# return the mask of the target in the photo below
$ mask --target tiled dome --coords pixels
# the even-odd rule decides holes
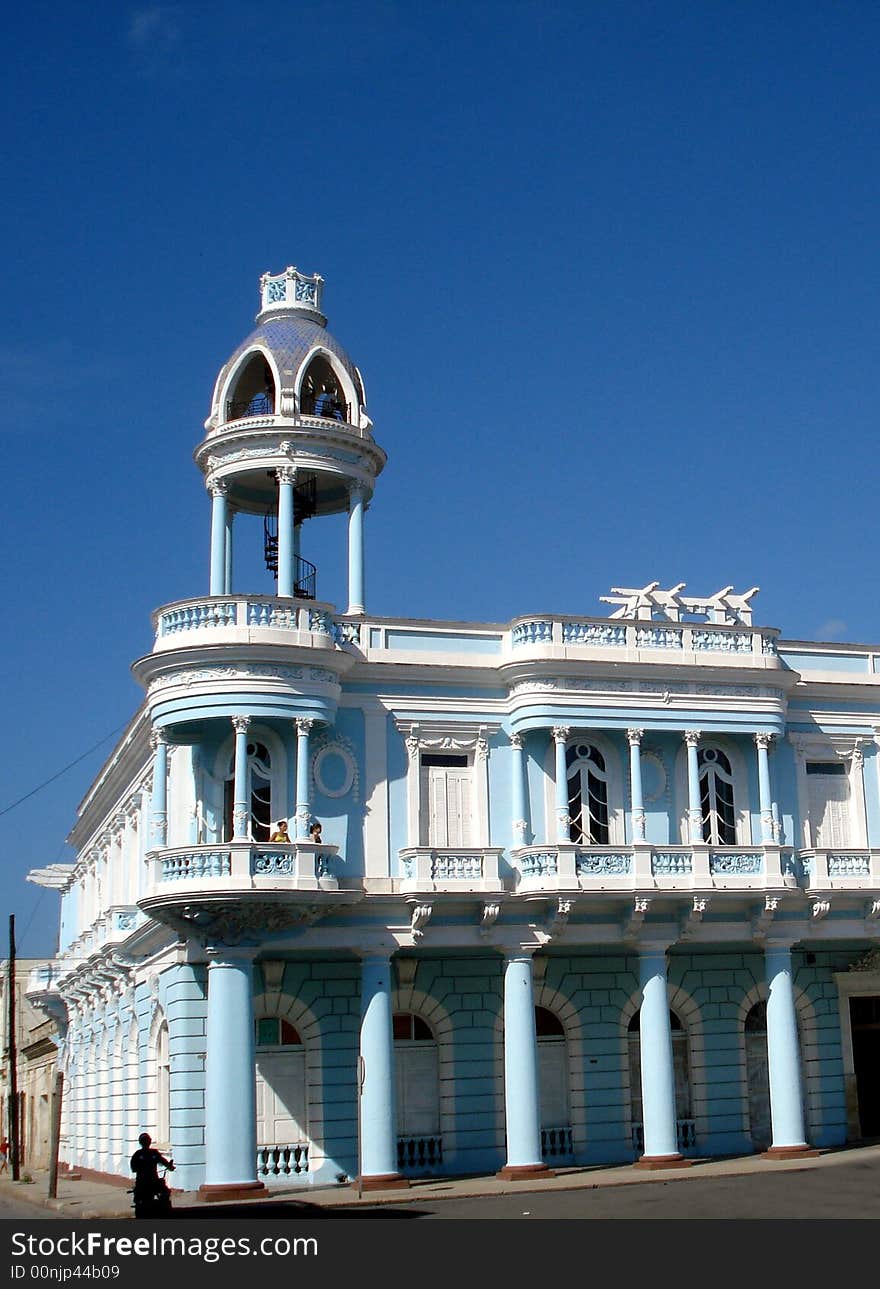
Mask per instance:
[[[318,345],[335,356],[346,370],[363,400],[362,385],[354,364],[340,344],[321,324],[309,317],[290,313],[281,313],[276,316],[265,317],[238,347],[220,372],[218,388],[222,388],[227,373],[233,368],[244,353],[258,345],[270,350],[280,372],[293,371],[297,373],[308,354]],[[294,384],[294,377],[289,377],[290,384]]]

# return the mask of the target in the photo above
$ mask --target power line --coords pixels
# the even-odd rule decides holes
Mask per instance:
[[[85,759],[122,730],[128,722],[125,722],[105,736],[90,748],[43,782],[12,803],[0,810],[0,816],[4,815],[36,794]]]

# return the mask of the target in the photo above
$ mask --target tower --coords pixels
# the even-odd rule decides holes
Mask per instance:
[[[321,311],[322,277],[304,275],[291,265],[277,276],[264,274],[260,281],[261,305],[254,329],[224,364],[216,380],[204,439],[194,454],[212,499],[209,594],[215,596],[230,595],[234,587],[234,518],[237,513],[261,514],[264,521],[264,547],[267,566],[276,574],[279,599],[316,599],[318,571],[301,554],[300,539],[305,520],[348,512],[348,613],[364,613],[364,514],[386,457],[373,438],[361,374],[344,349],[326,329],[327,319]]]

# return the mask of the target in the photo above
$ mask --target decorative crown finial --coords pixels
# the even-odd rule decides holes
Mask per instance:
[[[305,275],[294,266],[288,266],[282,273],[275,275],[264,273],[260,279],[261,299],[261,316],[266,313],[295,310],[320,316],[323,279],[319,274]]]

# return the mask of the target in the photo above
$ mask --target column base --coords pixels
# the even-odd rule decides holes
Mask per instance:
[[[796,1146],[770,1147],[759,1156],[764,1159],[784,1159],[808,1157],[814,1157],[819,1155],[819,1150],[806,1144],[802,1146]]]
[[[359,1183],[357,1179],[350,1185],[357,1190],[359,1184],[362,1191],[372,1191],[388,1189],[404,1189],[409,1188],[410,1184],[409,1180],[398,1173],[371,1175],[362,1177]]]
[[[208,1202],[213,1202],[229,1200],[243,1200],[261,1197],[268,1192],[265,1184],[259,1181],[222,1184],[202,1184],[198,1191],[199,1196]]]
[[[553,1178],[556,1174],[545,1163],[525,1165],[506,1165],[496,1173],[496,1177],[505,1180],[524,1180]]]
[[[646,1170],[657,1170],[669,1168],[683,1168],[692,1166],[693,1161],[677,1153],[670,1155],[658,1155],[652,1156],[644,1155],[633,1164],[634,1168]]]

